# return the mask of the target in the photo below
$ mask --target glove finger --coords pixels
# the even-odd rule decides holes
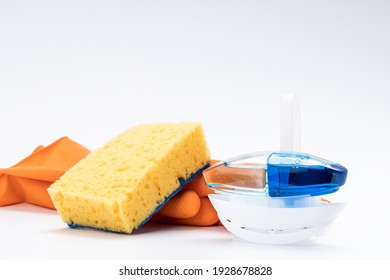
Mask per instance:
[[[189,218],[195,216],[198,212],[201,206],[201,202],[199,196],[195,192],[188,190],[183,190],[173,197],[159,210],[158,214],[166,217],[177,218]]]
[[[201,206],[199,212],[193,217],[184,219],[176,218],[165,217],[158,214],[152,217],[151,222],[174,224],[188,225],[197,226],[211,226],[215,224],[219,221],[218,216],[209,199],[207,197],[203,198],[200,198],[201,202]]]

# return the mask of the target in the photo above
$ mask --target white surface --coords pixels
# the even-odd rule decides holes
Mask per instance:
[[[263,245],[246,242],[234,237],[221,226],[205,228],[184,226],[175,226],[152,224],[145,225],[137,234],[129,235],[116,234],[86,229],[71,229],[62,223],[55,212],[25,204],[1,208],[1,259],[8,259],[140,259],[245,259],[323,259],[364,258],[371,256],[376,256],[376,248],[372,248],[371,244],[362,244],[358,246],[349,240],[354,231],[349,231],[340,224],[336,224],[328,230],[326,234],[314,242],[300,245],[278,246]]]
[[[222,228],[160,227],[147,226],[140,234],[129,236],[92,231],[67,229],[55,213],[34,206],[20,205],[0,208],[0,258],[238,258],[287,258],[318,259],[325,258],[390,259],[389,188],[388,177],[390,101],[390,30],[389,3],[385,1],[328,1],[321,3],[314,1],[39,1],[0,1],[0,166],[10,166],[32,151],[38,144],[48,144],[65,134],[93,150],[118,133],[136,124],[148,122],[193,120],[202,122],[213,157],[221,159],[249,152],[279,149],[280,98],[282,94],[295,93],[299,95],[302,118],[302,152],[317,155],[345,165],[349,170],[348,182],[338,194],[348,205],[326,234],[311,246],[261,246],[236,240]]]

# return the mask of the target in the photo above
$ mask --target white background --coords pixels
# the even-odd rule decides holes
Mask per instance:
[[[170,121],[199,121],[203,124],[213,158],[221,159],[247,152],[279,148],[280,99],[283,94],[294,93],[299,95],[302,114],[302,151],[323,157],[345,165],[349,170],[348,182],[339,195],[348,202],[348,206],[323,237],[306,246],[267,246],[247,243],[236,239],[221,227],[205,228],[147,225],[134,235],[119,235],[90,230],[71,230],[64,225],[54,211],[23,204],[0,208],[0,259],[34,258],[43,259],[209,259],[257,259],[389,259],[390,244],[389,201],[389,169],[390,71],[390,4],[385,1],[92,1],[0,1],[0,167],[7,167],[16,163],[41,144],[46,145],[65,135],[93,150],[120,132],[139,123]]]

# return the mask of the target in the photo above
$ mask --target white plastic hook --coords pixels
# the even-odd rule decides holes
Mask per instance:
[[[301,122],[299,102],[298,97],[293,94],[291,95],[283,95],[282,99],[281,110],[280,135],[280,151],[292,151],[299,152],[301,147]]]

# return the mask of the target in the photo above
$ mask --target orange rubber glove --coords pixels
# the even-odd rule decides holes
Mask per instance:
[[[0,169],[0,206],[25,202],[48,208],[55,209],[53,204],[47,192],[47,188],[65,172],[88,154],[90,151],[79,144],[66,137],[63,137],[46,147],[40,146],[35,149],[33,153],[15,165],[9,168]]]
[[[219,220],[216,212],[207,196],[210,194],[214,193],[205,183],[202,174],[198,174],[193,181],[183,186],[182,190],[165,204],[150,220],[152,222],[187,225],[202,226],[211,226],[217,224]],[[213,160],[209,163],[212,165],[219,161]]]

